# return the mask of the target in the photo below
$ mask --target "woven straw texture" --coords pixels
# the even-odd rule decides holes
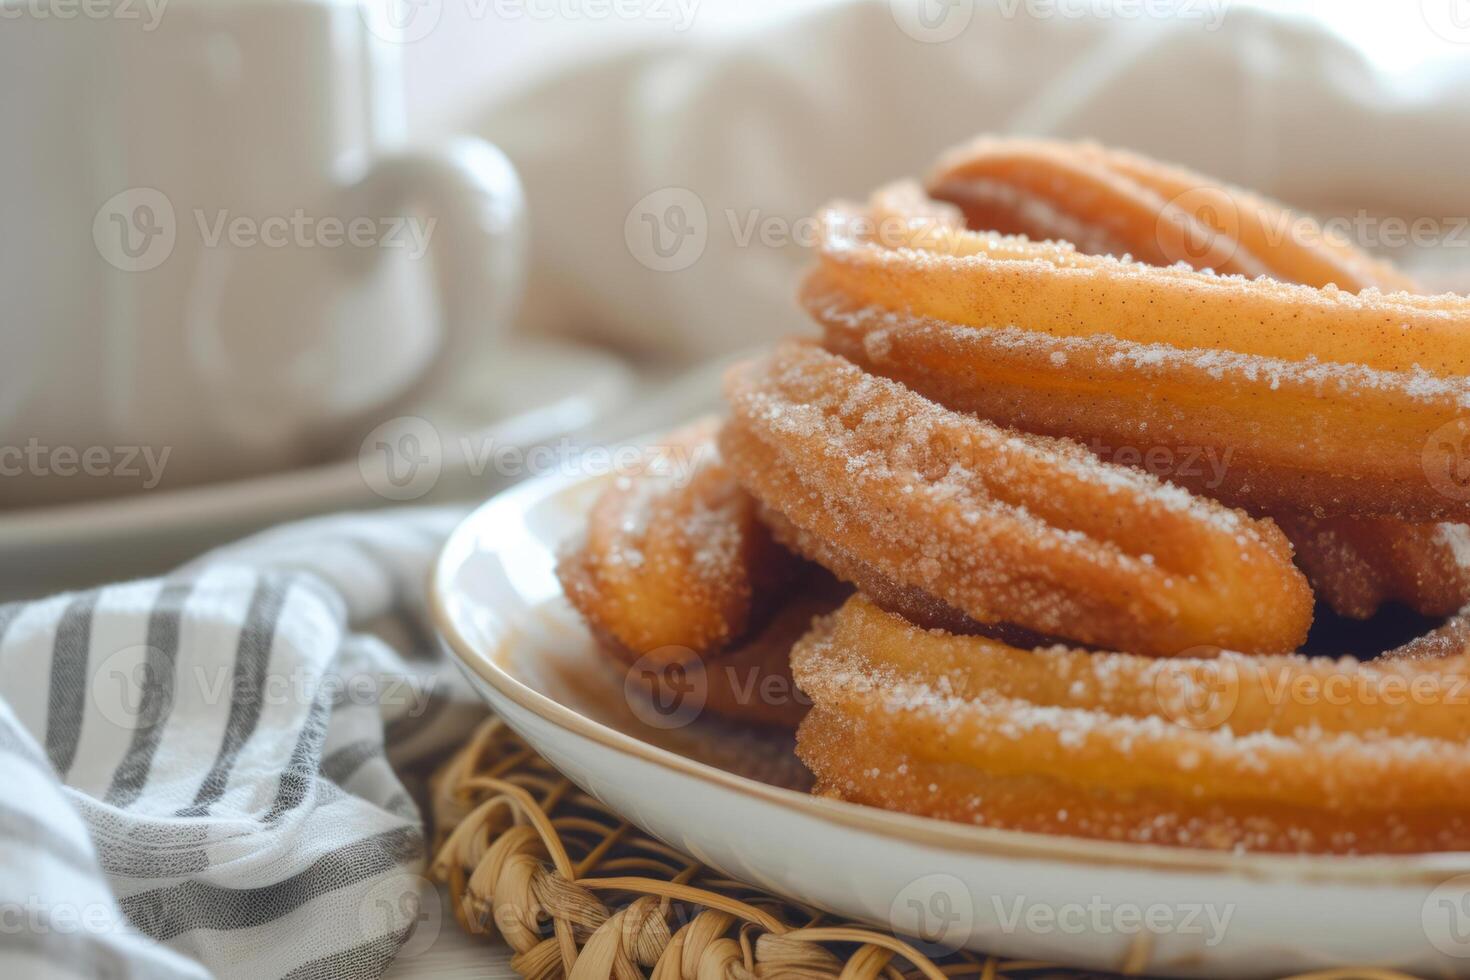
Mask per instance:
[[[961,952],[934,961],[897,936],[833,920],[823,913],[731,879],[648,836],[573,785],[497,719],[490,719],[432,779],[433,811],[437,845],[432,875],[447,886],[456,920],[469,933],[502,939],[514,952],[512,967],[526,978],[582,980],[700,980],[926,978],[1100,977],[1133,974],[1147,962],[1148,945],[1137,943],[1118,974],[1083,972],[1038,962],[1010,960]],[[1403,974],[1378,969],[1342,969],[1303,975],[1288,980],[1411,980]]]

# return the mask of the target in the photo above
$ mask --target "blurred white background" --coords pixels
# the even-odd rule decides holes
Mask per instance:
[[[810,218],[823,203],[924,172],[940,151],[983,132],[1092,139],[1141,151],[1330,217],[1369,217],[1363,247],[1393,254],[1436,290],[1470,288],[1470,100],[1470,0],[172,0],[147,0],[170,13],[151,28],[120,20],[75,24],[34,16],[35,42],[13,18],[0,31],[0,104],[27,138],[0,145],[0,167],[23,192],[0,196],[0,271],[17,299],[0,372],[0,448],[43,436],[37,418],[76,429],[45,438],[84,448],[138,444],[171,451],[169,477],[195,505],[110,482],[40,480],[0,487],[15,506],[119,495],[135,512],[96,508],[90,525],[71,512],[44,523],[18,511],[0,528],[29,589],[39,589],[38,562],[66,571],[77,563],[60,543],[94,552],[103,532],[146,534],[161,563],[160,528],[176,525],[260,526],[299,513],[383,502],[352,453],[395,418],[434,417],[451,433],[504,424],[529,442],[649,400],[649,381],[811,327],[792,299],[810,259]],[[363,212],[444,219],[425,264],[394,252],[368,275],[312,266],[328,253],[205,243],[197,216],[356,215]],[[338,197],[343,168],[393,157],[381,202]],[[1427,220],[1443,248],[1411,251],[1376,233],[1388,219]],[[159,244],[156,267],[128,269],[100,229]],[[492,144],[518,169],[524,195],[445,176],[501,171]],[[423,364],[431,347],[454,372],[436,378]],[[0,0],[15,10],[74,0]],[[174,236],[150,220],[168,206]],[[534,432],[514,421],[523,415],[545,420]],[[5,416],[29,385],[39,394]],[[487,250],[484,233],[515,246]]]
[[[676,45],[693,42],[716,42],[816,7],[833,5],[841,0],[417,0],[439,8],[439,28],[406,48],[405,63],[411,124],[415,135],[433,135],[452,130],[487,102],[507,97],[576,63],[637,46]],[[1395,85],[1412,88],[1416,77],[1435,61],[1470,58],[1470,47],[1431,29],[1431,20],[1458,23],[1470,34],[1470,3],[1465,0],[1230,0],[1229,9],[1260,8],[1322,24],[1361,50],[1369,63]],[[647,11],[655,8],[669,11],[669,16],[618,16],[617,9]],[[609,12],[604,15],[563,16],[566,11],[596,10],[600,2]],[[1199,0],[1176,0],[1181,7],[1199,6]]]

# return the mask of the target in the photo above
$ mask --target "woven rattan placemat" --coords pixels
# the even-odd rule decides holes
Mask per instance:
[[[469,933],[502,939],[515,952],[510,965],[526,978],[693,980],[759,978],[839,978],[843,980],[966,977],[995,978],[1116,976],[961,952],[934,961],[897,936],[838,921],[816,910],[731,879],[641,832],[566,779],[499,720],[491,718],[433,778],[432,793],[436,848],[432,876],[447,886],[455,919]],[[1374,969],[1340,969],[1301,975],[1290,980],[1411,980],[1401,973]],[[1139,942],[1124,965],[1124,976],[1147,963],[1148,947]]]

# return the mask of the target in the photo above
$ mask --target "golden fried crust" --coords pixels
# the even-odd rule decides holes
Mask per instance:
[[[1470,617],[1464,611],[1449,618],[1442,626],[1382,654],[1375,662],[1408,661],[1433,662],[1443,662],[1455,657],[1470,656]]]
[[[791,550],[822,566],[843,581],[850,583],[883,608],[925,628],[940,628],[963,634],[973,633],[982,626],[959,610],[920,588],[901,585],[885,577],[879,570],[857,558],[834,541],[825,539],[795,524],[779,511],[763,506],[760,512],[762,522],[768,526],[777,540]]]
[[[713,443],[711,423],[674,433],[661,455],[667,465],[612,480],[593,503],[584,537],[563,551],[556,570],[569,599],[599,635],[630,662],[643,657],[678,661],[716,653],[744,637],[774,605],[781,589],[794,573],[797,560],[773,541],[767,529],[757,520],[755,502],[741,489]]]
[[[1455,467],[1470,389],[1465,383],[1403,378],[1359,368],[1270,364],[1219,352],[1138,346],[1109,337],[1059,338],[1034,334],[1021,327],[973,328],[856,305],[819,271],[807,279],[801,301],[824,330],[823,345],[874,373],[889,377],[946,406],[1022,430],[1077,439],[1102,458],[1136,466],[1234,506],[1368,516],[1404,516],[1416,521],[1465,518],[1470,498]]]
[[[987,636],[1013,645],[1029,648],[1054,643],[1057,638],[1021,628],[1009,622],[982,623],[921,588],[902,585],[888,578],[877,568],[864,562],[833,541],[822,538],[794,524],[778,511],[763,506],[759,514],[778,542],[829,571],[839,579],[852,585],[877,606],[925,629],[939,629],[959,635]]]
[[[1452,294],[1436,296],[1318,288],[1262,279],[1227,277],[1180,267],[1162,268],[1106,256],[1086,256],[1067,243],[1039,242],[965,230],[960,214],[931,203],[915,185],[899,184],[880,191],[868,209],[835,204],[819,217],[821,266],[835,283],[860,303],[973,327],[1013,324],[1054,337],[1112,336],[1129,342],[1221,351],[1298,363],[1311,359],[1395,372],[1421,371],[1434,378],[1470,373],[1470,298]],[[921,221],[891,223],[882,216],[902,216],[920,208]]]
[[[1276,522],[1293,542],[1299,562],[1318,596],[1342,616],[1369,619],[1384,602],[1399,602],[1426,616],[1449,616],[1470,603],[1470,528],[1462,524],[1414,524],[1391,519],[1318,518],[1299,514],[1274,515]]]
[[[895,809],[1022,830],[1223,849],[1365,853],[1460,849],[1470,845],[1470,803],[1460,787],[1470,774],[1470,716],[1465,711],[1467,658],[1440,659],[1431,673],[1422,661],[1366,664],[1350,660],[1239,656],[1170,661],[1059,648],[1026,652],[988,639],[921,631],[856,596],[799,643],[792,654],[793,676],[815,705],[798,734],[798,751],[826,794]]]
[[[1094,143],[984,138],[945,154],[926,182],[929,195],[960,207],[969,228],[1069,241],[1088,254],[1130,255],[1135,260],[1163,267],[1182,262],[1196,269],[1253,277],[1263,274],[1282,281],[1358,292],[1366,288],[1417,291],[1416,282],[1387,263],[1376,261],[1311,218],[1213,178]]]
[[[1070,240],[1086,253],[1110,252],[1159,266],[1182,262],[1196,269],[1270,277],[1307,286],[1418,291],[1412,279],[1333,236],[1313,219],[1202,175],[1092,143],[982,138],[945,156],[927,182],[930,195],[961,207],[969,227]],[[1470,532],[1461,525],[1404,522],[1390,518],[1316,518],[1305,512],[1272,514],[1291,539],[1317,594],[1341,615],[1367,619],[1386,601],[1399,601],[1427,616],[1446,616],[1470,602]],[[1024,394],[988,384],[984,398],[1011,405],[970,404],[971,409],[1034,429],[1094,439],[1103,455],[1118,455],[1119,427],[1106,424],[1110,413],[1131,412],[1133,440],[1154,440],[1159,462],[1186,457],[1192,442],[1200,462],[1181,481],[1209,493],[1223,487],[1233,503],[1248,506],[1262,500],[1263,489],[1288,481],[1298,493],[1311,488],[1310,474],[1291,474],[1291,459],[1322,459],[1322,447],[1332,445],[1329,413],[1318,412],[1319,392],[1279,386],[1270,405],[1284,419],[1292,406],[1313,431],[1264,471],[1250,459],[1234,479],[1220,472],[1230,461],[1200,453],[1211,433],[1230,434],[1235,428],[1228,403],[1195,404],[1181,391],[1187,379],[1160,370],[1154,390],[1174,394],[1171,403],[1189,412],[1197,432],[1145,431],[1152,414],[1070,392],[1069,398],[1038,403],[1041,419],[1024,405]],[[832,348],[862,363],[867,353],[860,332],[817,310],[828,326]],[[1339,466],[1379,452],[1365,447],[1363,433],[1379,427],[1370,417],[1337,420],[1354,437]],[[1216,378],[1188,378],[1188,388],[1211,393],[1229,379],[1238,387],[1242,379],[1216,365]],[[1413,451],[1425,445],[1433,433],[1387,431],[1385,441]],[[961,386],[935,378],[935,397],[946,404],[970,402]],[[1397,508],[1394,489],[1372,480],[1359,494]],[[1097,390],[1106,374],[1084,356],[1068,358]],[[882,352],[874,358],[924,371],[906,350]],[[1250,444],[1248,432],[1229,439],[1226,446]],[[1057,348],[1033,353],[1068,357]],[[1122,353],[1121,345],[1110,345],[1113,358]],[[991,371],[1000,370],[986,352]]]
[[[1066,243],[1038,243],[967,231],[958,212],[907,185],[880,191],[866,209],[840,205],[824,213],[822,262],[803,285],[802,303],[823,328],[828,348],[950,407],[1032,432],[1076,437],[1104,458],[1139,466],[1235,506],[1421,521],[1470,519],[1470,490],[1459,463],[1461,447],[1470,439],[1470,299],[1321,289],[1082,255]]]
[[[1205,643],[1253,651],[1290,651],[1302,641],[1311,617],[1311,593],[1290,560],[1289,544],[1274,526],[1189,494],[1137,471],[1102,464],[1073,442],[1019,434],[948,410],[813,346],[787,343],[768,358],[732,369],[725,386],[733,415],[719,437],[724,455],[750,493],[797,528],[903,588],[925,593],[983,623],[1008,622],[1037,632],[1166,657]],[[808,547],[808,556],[819,561],[831,555]],[[856,578],[849,567],[832,570]]]

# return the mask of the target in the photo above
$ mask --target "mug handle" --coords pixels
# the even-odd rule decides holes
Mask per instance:
[[[348,215],[406,215],[411,208],[437,219],[428,240],[440,310],[440,334],[437,348],[429,364],[407,388],[370,412],[378,418],[389,416],[441,386],[476,348],[487,332],[505,332],[519,308],[525,283],[527,240],[524,191],[513,165],[497,147],[477,137],[457,137],[438,147],[389,153],[350,168],[341,183]],[[370,275],[379,252],[370,250],[344,250],[357,265],[352,274]]]

